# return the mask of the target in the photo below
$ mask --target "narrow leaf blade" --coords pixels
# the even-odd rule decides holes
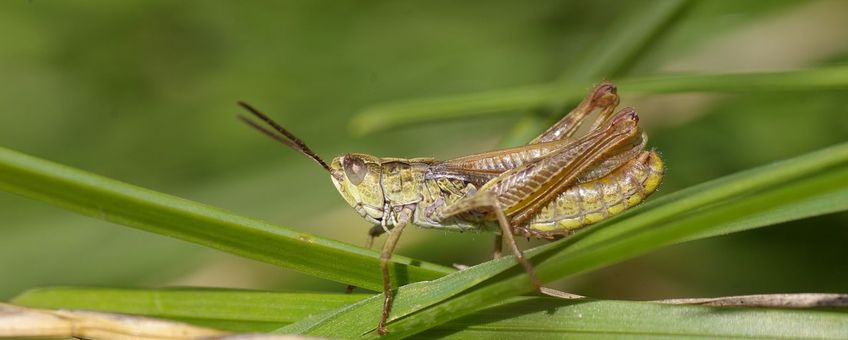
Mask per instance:
[[[383,284],[379,269],[379,255],[373,251],[245,217],[217,208],[124,183],[6,149],[0,147],[0,189],[46,202],[89,216],[202,245],[331,280],[379,291]],[[453,269],[417,260],[397,256],[392,259],[394,263],[393,275],[404,283],[433,279],[454,271]]]
[[[577,100],[589,90],[589,85],[558,83],[540,84],[458,95],[400,101],[385,103],[367,108],[355,115],[351,121],[351,128],[355,133],[364,134],[405,125],[502,113],[530,109],[565,102]],[[809,91],[843,89],[848,88],[848,66],[836,65],[808,69],[773,72],[762,72],[719,74],[675,74],[622,79],[617,81],[619,88],[628,93],[641,94],[696,92],[718,92]]]

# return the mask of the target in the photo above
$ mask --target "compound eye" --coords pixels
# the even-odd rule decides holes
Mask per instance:
[[[364,179],[367,173],[367,168],[365,162],[361,158],[357,157],[345,157],[343,160],[343,165],[345,174],[351,184],[356,185],[360,184]]]

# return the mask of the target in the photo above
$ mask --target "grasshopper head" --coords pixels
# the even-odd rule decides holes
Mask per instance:
[[[381,162],[379,158],[364,154],[348,154],[338,157],[329,165],[314,152],[301,140],[263,113],[244,102],[237,103],[261,121],[268,125],[270,129],[244,116],[237,116],[240,120],[271,138],[287,146],[313,160],[331,174],[331,179],[339,192],[348,203],[368,221],[380,225],[383,218],[384,197],[381,182]]]
[[[330,165],[332,181],[339,192],[348,203],[369,222],[379,224],[383,217],[384,197],[380,179],[381,175],[381,163],[379,158],[364,154],[345,154],[334,159]]]

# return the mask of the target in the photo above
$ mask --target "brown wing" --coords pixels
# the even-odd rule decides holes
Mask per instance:
[[[577,150],[574,152],[582,152],[585,148],[586,138],[576,141],[561,141],[530,145],[509,149],[471,155],[443,162],[434,163],[424,177],[428,179],[448,178],[461,180],[479,187],[494,179],[505,172],[543,159],[551,154],[565,150]],[[648,138],[643,134],[639,134],[611,148],[607,151],[603,161],[592,166],[581,173],[578,177],[578,181],[585,182],[605,176],[638,155],[645,147]]]
[[[565,148],[574,141],[561,140],[552,142],[522,146],[470,155],[444,161],[434,165],[426,177],[427,179],[443,177],[458,179],[471,183],[481,185],[496,177],[504,172],[526,164],[534,162],[555,151]]]
[[[596,130],[601,122],[605,121],[615,108],[619,101],[616,91],[615,85],[609,82],[602,82],[573,110],[527,145],[465,156],[442,162],[432,168],[429,178],[447,177],[481,185],[496,177],[504,172],[541,159],[552,152],[569,148],[578,141],[571,138],[588,115],[595,110],[600,109],[601,113],[590,132]],[[624,162],[613,164],[607,164],[589,172],[594,176],[606,174]]]
[[[505,171],[481,187],[475,195],[492,195],[497,198],[498,204],[509,217],[511,225],[519,225],[528,220],[566,188],[575,184],[582,174],[603,161],[613,152],[631,143],[637,138],[641,138],[641,132],[638,126],[638,117],[633,110],[625,110],[616,115],[603,130],[597,131],[560,150],[551,153],[533,162]],[[459,202],[443,213],[447,215],[469,210]]]

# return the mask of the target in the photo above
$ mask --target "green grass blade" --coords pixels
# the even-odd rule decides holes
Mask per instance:
[[[489,337],[507,338],[528,337],[545,338],[566,336],[622,336],[653,337],[661,335],[685,336],[744,337],[841,338],[848,332],[848,314],[825,311],[764,309],[760,308],[734,309],[618,301],[590,300],[571,301],[544,297],[515,297],[500,302],[493,306],[447,323],[421,334],[422,337],[459,339]],[[116,312],[185,321],[190,323],[241,332],[259,332],[362,299],[365,295],[356,295],[325,293],[289,293],[212,289],[182,289],[148,290],[131,289],[56,287],[30,290],[15,298],[14,303],[35,308],[67,308]]]
[[[554,86],[536,85],[460,95],[406,100],[379,104],[365,109],[352,117],[350,123],[350,128],[353,133],[360,135],[388,129],[392,127],[470,117],[504,111],[519,110],[575,99],[575,93],[585,90],[585,86],[571,85],[560,85]]]
[[[405,125],[477,116],[510,111],[522,110],[580,99],[590,89],[587,85],[553,83],[551,84],[527,86],[469,94],[391,102],[367,108],[353,117],[351,121],[351,128],[356,133],[363,134]],[[687,92],[741,92],[764,91],[810,91],[848,88],[848,65],[836,65],[800,70],[773,72],[701,75],[695,74],[681,74],[622,79],[617,82],[623,95]]]
[[[744,92],[767,91],[809,91],[843,89],[848,88],[848,65],[836,65],[808,69],[757,73],[701,74],[683,74],[663,75],[622,80],[621,86],[642,94],[688,92]]]
[[[513,267],[515,261],[508,257],[504,257],[475,266],[463,271],[454,273],[434,281],[426,282],[418,282],[401,287],[395,296],[392,312],[392,319],[396,319],[409,314],[433,304],[443,301],[483,282],[495,275]],[[323,335],[334,334],[342,334],[349,337],[356,336],[363,334],[375,327],[382,310],[383,294],[377,294],[368,299],[303,320],[278,330],[279,333]],[[537,251],[552,245],[546,245],[532,250]]]
[[[848,336],[848,313],[831,311],[791,310],[752,308],[721,308],[679,305],[666,305],[636,302],[592,300],[570,301],[551,298],[520,297],[501,302],[496,306],[444,324],[419,335],[424,338],[466,339],[499,338],[545,339],[566,337],[573,338],[633,338],[684,337],[701,338],[705,337],[724,338],[787,338],[840,339]]]
[[[645,253],[670,244],[848,209],[848,143],[777,163],[750,170],[713,181],[670,195],[625,213],[620,217],[587,229],[570,238],[527,251],[536,264],[540,280],[547,281],[593,269]],[[507,257],[449,275],[429,283],[415,284],[399,288],[391,318],[397,322],[388,326],[397,336],[410,335],[476,310],[507,297],[531,292],[532,288],[524,272]],[[353,337],[371,332],[379,317],[379,296],[282,328],[281,332],[297,331],[312,335],[327,335]],[[465,291],[476,282],[494,277],[469,291]]]
[[[185,288],[181,289],[131,289],[109,288],[55,287],[26,290],[10,302],[29,307],[54,309],[58,308],[91,310],[122,313],[179,320],[234,331],[269,331],[322,312],[356,302],[370,296],[363,294],[334,294],[330,293],[278,292],[220,289]]]
[[[379,255],[370,250],[300,232],[242,216],[206,205],[138,187],[9,150],[0,147],[0,189],[39,200],[93,217],[176,238],[335,281],[375,290],[381,290],[382,281],[379,269]],[[394,260],[393,276],[406,283],[436,278],[453,271],[453,269],[396,255]]]

